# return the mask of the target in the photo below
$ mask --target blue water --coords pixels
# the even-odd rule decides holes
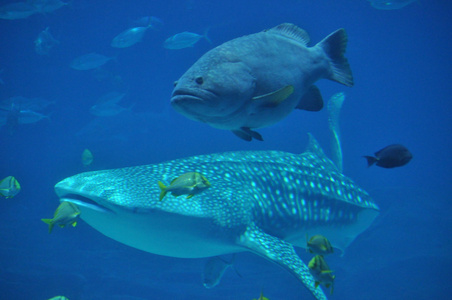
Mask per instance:
[[[306,289],[288,273],[261,258],[249,253],[237,254],[236,265],[242,277],[229,270],[216,288],[206,290],[202,285],[202,270],[206,259],[178,259],[150,254],[123,245],[104,236],[82,221],[74,228],[57,228],[49,235],[45,224],[39,219],[50,217],[59,203],[52,186],[61,179],[83,171],[153,163],[194,155],[232,150],[280,150],[296,153],[304,152],[308,132],[312,132],[328,153],[329,139],[326,109],[316,113],[296,111],[276,125],[259,130],[266,141],[246,143],[231,134],[188,119],[172,110],[169,101],[174,82],[206,51],[230,39],[263,30],[285,22],[291,22],[306,30],[315,44],[337,28],[346,28],[349,39],[347,54],[356,84],[351,89],[325,79],[317,82],[325,100],[342,90],[347,96],[341,114],[341,128],[344,159],[344,173],[368,191],[381,207],[381,214],[372,226],[355,240],[342,257],[336,253],[328,259],[336,275],[334,294],[329,299],[449,299],[452,290],[449,280],[452,268],[451,154],[452,110],[450,85],[452,65],[451,4],[441,0],[417,1],[402,9],[385,11],[372,8],[366,0],[200,1],[104,1],[74,0],[70,4],[48,14],[36,14],[22,20],[0,20],[0,67],[4,84],[0,86],[0,101],[14,96],[39,97],[56,103],[45,110],[51,119],[28,125],[21,125],[11,135],[5,127],[0,128],[0,177],[15,176],[22,185],[22,191],[13,199],[0,199],[0,300],[47,299],[56,295],[64,295],[71,299],[257,299],[262,288],[270,300],[313,299]],[[362,155],[368,155],[392,143],[402,143],[410,149],[415,158],[407,165],[397,169],[367,168]],[[107,122],[99,122],[88,111],[99,97],[111,91],[126,91],[125,106],[134,104],[133,113]],[[133,25],[133,21],[147,15],[157,16],[165,23],[160,30],[147,32],[142,42],[125,49],[111,48],[110,43],[114,36]],[[212,45],[202,39],[191,49],[165,50],[161,45],[168,36],[184,31],[202,33],[208,28]],[[76,71],[68,66],[75,57],[95,51],[116,58],[96,71]],[[34,38],[47,27],[59,43],[46,55],[38,55],[34,49]],[[80,156],[85,147],[94,153],[94,163],[88,168],[82,166]],[[300,248],[299,256],[306,261],[311,257]]]

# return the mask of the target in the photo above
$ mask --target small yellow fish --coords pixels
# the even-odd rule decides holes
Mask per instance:
[[[63,296],[56,296],[54,297],[53,297],[47,300],[69,300],[67,297]]]
[[[308,239],[308,235],[306,235],[307,241],[307,251],[308,251],[315,254],[322,255],[326,255],[332,253],[333,253],[333,248],[331,244],[327,238],[321,235],[315,235]]]
[[[269,298],[263,296],[263,292],[261,290],[260,297],[257,299],[253,298],[252,300],[269,300]]]
[[[161,201],[169,191],[173,196],[188,195],[186,198],[188,199],[210,187],[211,185],[207,179],[201,174],[197,172],[190,172],[183,174],[172,180],[169,186],[165,186],[161,181],[157,182],[161,191],[159,199]]]
[[[93,161],[93,156],[92,152],[88,149],[85,149],[82,154],[82,162],[84,166],[90,166]]]
[[[333,271],[329,269],[329,267],[324,259],[322,255],[317,255],[312,258],[308,265],[311,274],[315,280],[315,286],[316,288],[321,284],[325,285],[328,289],[331,285],[330,293],[332,294],[334,289],[334,283],[335,275],[331,275]]]
[[[19,193],[21,188],[19,183],[13,176],[9,176],[0,181],[0,195],[5,197],[7,198],[11,198],[18,194]]]
[[[77,218],[80,214],[80,210],[78,208],[75,204],[70,202],[65,201],[60,204],[56,210],[52,219],[40,219],[45,223],[49,225],[49,234],[52,230],[56,224],[62,228],[69,224],[75,227],[77,223]]]

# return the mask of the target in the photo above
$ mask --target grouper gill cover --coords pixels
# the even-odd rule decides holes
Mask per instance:
[[[79,205],[81,212],[81,218],[103,234],[122,243],[152,253],[169,256],[187,258],[205,257],[244,251],[251,251],[281,266],[303,283],[316,299],[327,299],[320,287],[316,287],[307,267],[294,251],[293,246],[306,247],[306,235],[322,234],[330,240],[333,247],[343,250],[363,231],[368,228],[378,213],[378,207],[367,193],[350,179],[340,173],[336,167],[325,155],[315,139],[311,136],[306,152],[297,154],[275,151],[246,151],[204,155],[175,160],[157,164],[83,173],[64,179],[54,187],[61,201],[69,201]],[[209,188],[189,199],[183,195],[178,197],[169,194],[160,202],[158,180],[167,183],[186,172],[198,172],[204,175],[211,184]]]

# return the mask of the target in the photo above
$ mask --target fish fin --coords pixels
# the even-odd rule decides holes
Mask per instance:
[[[294,40],[300,43],[305,46],[310,42],[310,38],[307,32],[304,30],[293,24],[289,23],[283,23],[267,31],[268,32],[276,33],[286,37]]]
[[[319,286],[320,282],[316,281],[315,282],[315,288],[317,288]]]
[[[189,199],[193,197],[194,195],[195,194],[190,194],[185,198],[188,199]]]
[[[72,227],[76,227],[77,223],[77,221],[75,221],[72,223]]]
[[[314,85],[312,85],[302,97],[295,109],[299,109],[309,111],[319,111],[323,108],[324,102],[323,104],[323,99],[319,89]]]
[[[207,27],[204,32],[202,37],[210,44],[212,44],[212,42],[208,36],[208,33],[210,29],[211,28]]]
[[[350,87],[353,86],[353,78],[351,70],[348,61],[344,55],[346,49],[347,39],[347,35],[345,29],[342,28],[335,31],[326,37],[320,42],[316,46],[321,47],[330,60],[331,72],[328,79],[332,80]]]
[[[379,160],[375,157],[369,156],[364,156],[362,157],[366,158],[368,165],[368,167],[372,166],[372,165],[378,161]]]
[[[291,85],[287,85],[273,92],[264,95],[256,96],[251,99],[254,101],[259,101],[259,103],[262,103],[264,107],[274,107],[276,106],[286,99],[293,93],[294,89],[295,88]]]
[[[66,226],[64,224],[60,224],[58,225],[60,228],[64,228]]]
[[[159,201],[163,201],[162,200],[165,196],[167,194],[166,187],[161,181],[158,181],[158,185],[161,190],[161,192],[159,196]]]
[[[327,298],[321,289],[315,289],[315,280],[306,264],[298,257],[292,245],[276,237],[270,235],[264,232],[255,225],[250,225],[241,236],[237,239],[236,243],[252,252],[261,256],[277,264],[288,271],[300,281],[313,295],[318,300],[326,300]]]
[[[325,167],[326,167],[330,170],[338,171],[337,167],[325,154],[323,150],[320,146],[318,142],[311,133],[308,133],[309,139],[309,140],[307,148],[305,152],[309,152],[313,154],[320,160],[321,160]]]
[[[330,270],[322,270],[321,273],[324,274],[332,273],[334,271]]]
[[[240,138],[246,141],[251,141],[253,138],[260,141],[263,141],[263,139],[261,135],[257,132],[252,130],[248,127],[241,127],[241,128],[236,130],[232,130],[233,133]]]
[[[53,221],[52,223],[53,219],[42,219],[40,220],[49,225],[49,234],[51,233],[54,226]]]

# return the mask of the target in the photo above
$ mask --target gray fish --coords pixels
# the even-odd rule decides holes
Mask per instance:
[[[344,28],[337,30],[313,47],[307,47],[309,36],[305,31],[292,24],[282,24],[272,29],[238,38],[225,43],[209,51],[203,56],[177,81],[172,94],[171,103],[174,109],[190,119],[206,123],[215,128],[229,130],[241,138],[248,141],[253,139],[262,140],[262,136],[252,129],[269,126],[283,119],[296,108],[311,111],[319,111],[323,106],[323,101],[319,91],[313,84],[323,77],[349,86],[353,85],[351,70],[344,55],[347,39]]]
[[[76,70],[89,70],[98,68],[114,58],[108,57],[100,54],[94,53],[88,53],[90,54],[83,55],[74,59],[71,64],[70,67]]]
[[[126,48],[131,46],[141,41],[143,37],[146,32],[150,27],[133,27],[135,28],[130,28],[122,32],[113,38],[112,43],[111,41],[111,46],[117,48]]]
[[[384,10],[393,10],[402,8],[418,0],[367,0],[370,2],[371,6],[377,9]]]
[[[195,33],[189,32],[183,32],[174,35],[165,40],[164,44],[164,48],[174,50],[181,49],[189,47],[193,47],[200,39],[205,38],[210,44],[211,42],[206,33],[204,35],[200,35]]]
[[[221,279],[226,271],[229,267],[234,267],[234,261],[235,255],[230,263],[220,257],[216,256],[208,259],[204,267],[203,278],[203,283],[204,287],[208,288],[212,288],[218,285]]]
[[[18,122],[20,124],[30,124],[38,122],[45,119],[49,120],[49,117],[43,114],[30,110],[21,110],[19,111]]]
[[[55,185],[55,191],[61,201],[68,201],[77,205],[81,212],[81,218],[91,226],[105,235],[124,244],[155,254],[184,258],[195,258],[215,256],[238,252],[249,251],[276,263],[298,279],[319,300],[327,299],[322,290],[315,287],[315,280],[306,264],[296,254],[294,247],[306,247],[306,233],[311,232],[327,236],[333,247],[343,250],[361,233],[369,227],[378,214],[378,207],[367,193],[349,178],[340,173],[336,167],[325,155],[312,135],[307,151],[301,155],[278,151],[245,151],[203,155],[169,161],[163,163],[109,170],[82,173],[65,179]],[[156,182],[160,180],[168,181],[182,174],[193,171],[201,173],[212,183],[212,187],[188,200],[183,197],[167,197],[164,202],[159,200],[160,190]]]
[[[114,103],[100,103],[102,104],[97,104],[92,106],[90,109],[90,113],[95,116],[102,117],[108,117],[115,116],[126,111],[130,111],[133,107],[134,105],[129,106],[131,107],[126,108]]]
[[[45,55],[49,54],[50,50],[56,45],[60,42],[54,38],[49,31],[49,27],[47,27],[47,28],[39,33],[38,37],[34,40],[35,46],[35,52],[40,55]]]
[[[31,4],[24,2],[15,2],[13,3],[7,4],[0,7],[0,19],[12,20],[23,19],[27,18],[32,15],[36,13],[37,13],[36,7]]]
[[[37,12],[44,14],[53,12],[56,10],[60,9],[60,8],[69,4],[69,2],[65,2],[58,0],[29,0],[29,3],[33,5],[36,9]]]

